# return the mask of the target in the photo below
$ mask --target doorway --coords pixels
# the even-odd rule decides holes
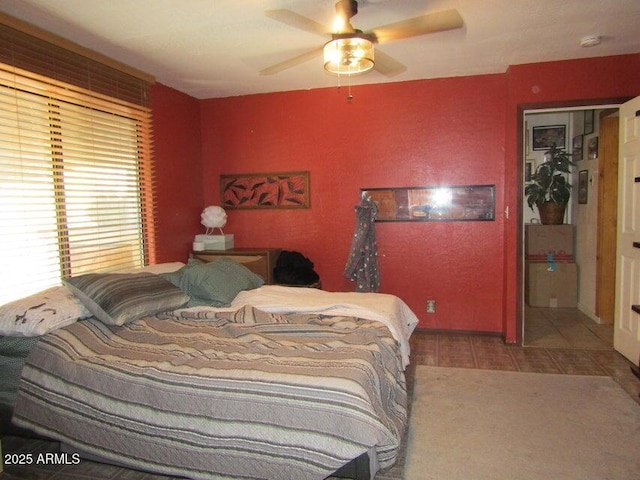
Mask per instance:
[[[522,221],[523,254],[521,259],[523,276],[522,344],[526,346],[541,346],[553,348],[612,348],[613,338],[612,315],[615,282],[607,280],[612,273],[615,279],[615,251],[611,252],[609,238],[615,238],[615,216],[616,198],[611,189],[617,181],[617,105],[588,106],[523,110],[523,186],[531,180],[530,175],[544,160],[544,151],[539,144],[539,133],[551,130],[555,133],[563,132],[561,142],[566,150],[572,154],[576,164],[571,174],[572,192],[564,223],[569,225],[573,238],[570,258],[560,254],[559,258],[551,258],[547,266],[528,265],[525,229],[540,222],[538,212],[530,208],[523,194]],[[556,262],[575,262],[574,276],[566,272],[560,274],[568,276],[562,282],[565,291],[554,295],[575,295],[575,306],[570,298],[558,308],[558,298],[552,298],[545,304],[546,299],[538,294],[532,303],[528,290],[536,280],[537,273],[552,269]],[[537,258],[537,262],[546,260]]]

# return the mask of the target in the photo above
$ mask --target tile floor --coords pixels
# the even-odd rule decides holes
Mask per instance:
[[[615,351],[612,346],[613,330],[611,325],[598,325],[575,309],[535,309],[527,309],[525,327],[525,346],[506,345],[499,336],[434,332],[419,330],[411,337],[412,363],[407,371],[409,394],[412,394],[413,373],[416,365],[442,366],[562,374],[595,375],[610,376],[625,389],[636,402],[640,403],[640,381],[630,370],[631,363]],[[156,480],[172,478],[82,460],[79,465],[41,468],[6,468],[0,479],[7,480]],[[3,439],[3,453],[56,451],[58,444],[47,442],[10,437]],[[399,461],[391,469],[376,476],[376,480],[403,480],[404,440]]]
[[[613,326],[598,324],[576,309],[527,308],[525,315],[525,346],[505,344],[500,336],[491,335],[433,332],[417,330],[411,337],[411,364],[406,371],[410,396],[412,391],[414,369],[418,365],[515,371],[541,373],[610,376],[640,405],[640,380],[631,371],[631,362],[613,349]],[[381,477],[381,480],[401,480],[405,455],[401,455],[398,462],[387,473],[395,476]]]
[[[563,348],[574,348],[604,350],[613,348],[613,324],[598,324],[577,309],[566,309],[536,308],[528,307],[525,311],[525,321],[524,342],[526,346],[532,347]]]
[[[525,346],[506,345],[500,336],[447,333],[436,333],[425,331],[416,331],[412,337],[412,365],[445,366],[545,373],[610,376],[639,403],[640,382],[630,370],[631,363],[613,349],[613,325],[599,325],[576,309],[529,308],[525,313]]]

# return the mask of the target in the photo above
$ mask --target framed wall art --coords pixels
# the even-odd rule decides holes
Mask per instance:
[[[594,110],[585,110],[584,113],[584,135],[586,135],[590,134],[594,132]]]
[[[589,173],[588,170],[581,170],[578,174],[578,204],[588,204],[588,177]]]
[[[572,145],[572,152],[574,161],[578,161],[583,159],[583,153],[584,135],[578,135],[573,138]]]
[[[310,208],[310,183],[308,170],[300,172],[263,173],[247,174],[225,174],[220,176],[221,206],[226,209],[257,209],[280,208]]]
[[[588,142],[588,158],[591,159],[597,159],[598,157],[598,137],[591,137]]]
[[[532,176],[534,172],[535,168],[534,166],[535,164],[535,160],[531,159],[527,159],[525,162],[524,175],[525,182],[531,182],[532,180]]]
[[[369,188],[361,189],[361,197],[370,199],[379,207],[376,222],[411,221],[495,221],[495,185],[470,185],[468,186],[410,187],[400,188]]]
[[[566,148],[566,125],[553,125],[551,126],[543,126],[533,127],[532,132],[532,146],[533,150],[548,150],[554,145],[558,148]]]

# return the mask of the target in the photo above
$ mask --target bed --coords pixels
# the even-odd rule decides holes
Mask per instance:
[[[418,320],[400,298],[384,294],[327,291],[311,288],[266,285],[248,269],[236,263],[217,260],[205,266],[184,265],[176,270],[105,275],[66,283],[66,299],[77,304],[80,315],[76,320],[38,336],[23,366],[13,408],[13,425],[62,442],[66,449],[93,458],[146,471],[198,479],[228,478],[323,479],[348,465],[364,465],[367,478],[395,463],[407,418],[407,396],[404,371],[409,362],[409,338]],[[163,285],[151,289],[152,300],[140,298],[148,293],[144,282]],[[108,306],[111,296],[119,300]]]

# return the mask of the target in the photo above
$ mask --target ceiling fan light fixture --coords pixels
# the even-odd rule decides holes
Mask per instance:
[[[365,73],[372,69],[375,65],[374,56],[374,49],[373,42],[365,38],[354,36],[353,37],[335,38],[324,45],[324,68],[330,73],[340,75],[352,75]]]

